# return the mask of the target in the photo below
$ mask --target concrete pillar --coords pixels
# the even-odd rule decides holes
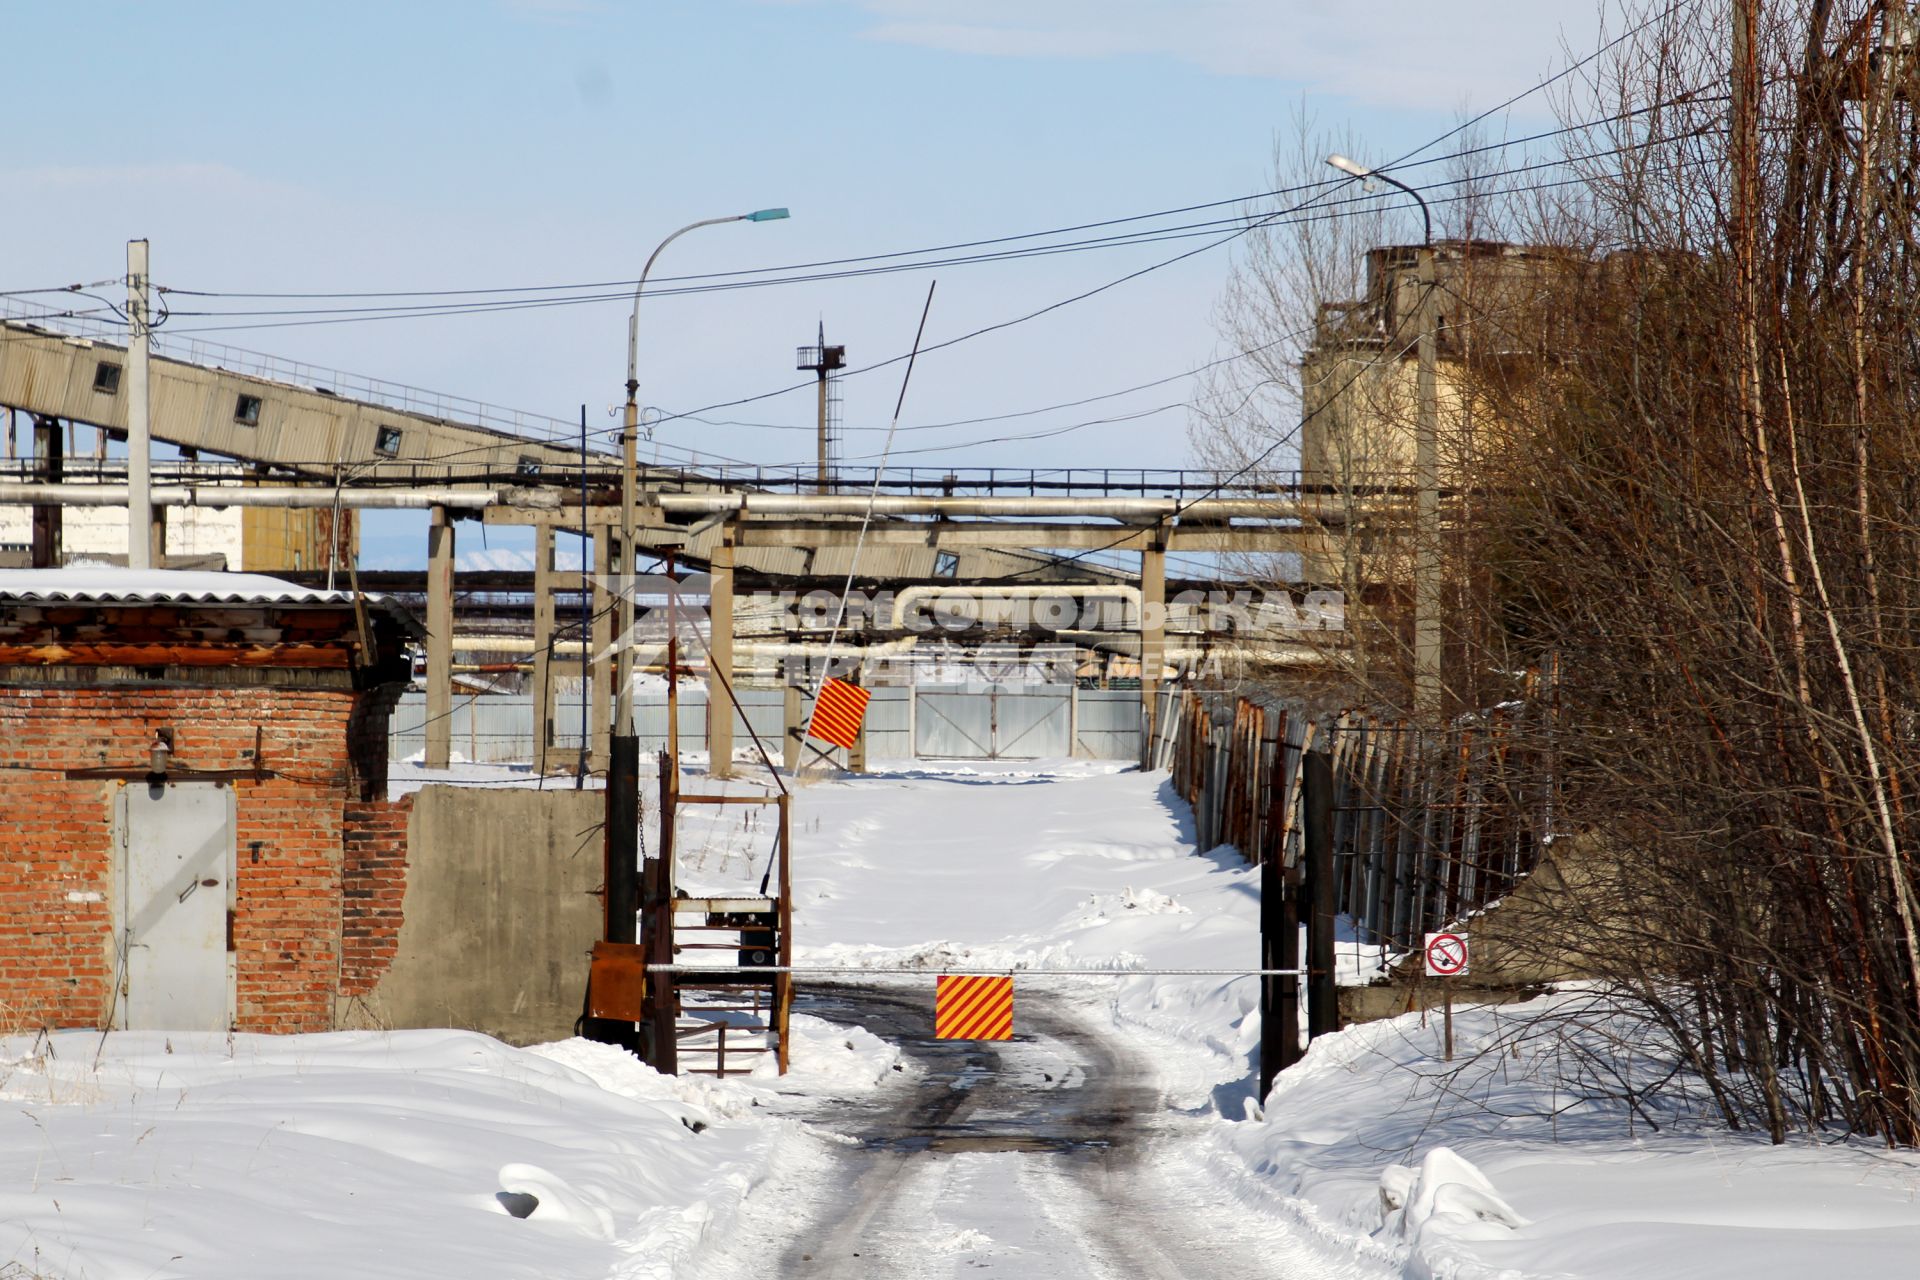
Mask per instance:
[[[555,613],[553,561],[555,532],[551,526],[537,525],[534,530],[533,681],[534,711],[534,761],[536,769],[543,776],[550,771],[555,703],[553,693]]]
[[[1140,680],[1142,704],[1142,765],[1150,764],[1155,723],[1154,719],[1165,652],[1165,531],[1157,530],[1152,544],[1141,553]]]
[[[453,597],[455,532],[448,509],[442,506],[431,507],[428,556],[425,766],[440,770],[449,767],[451,754]]]
[[[804,708],[804,691],[795,681],[795,674],[789,670],[784,675],[785,682],[783,719],[784,729],[784,765],[789,772],[797,771],[802,762],[805,726],[803,718]]]
[[[867,768],[867,731],[868,717],[863,714],[854,745],[848,752],[848,771],[854,773],[864,773]],[[863,684],[861,667],[855,667],[845,678],[857,687]]]
[[[613,547],[615,536],[611,530],[604,529],[593,534],[593,546],[595,587],[593,594],[590,645],[591,660],[590,749],[590,770],[604,774],[608,766],[613,694],[612,665],[607,652],[613,641],[617,603],[616,594],[607,588],[615,573]]]
[[[150,507],[151,515],[148,525],[149,539],[149,562],[154,569],[166,569],[167,508],[158,504]]]
[[[731,520],[721,527],[721,536],[710,556],[708,719],[709,774],[723,779],[733,775],[734,712],[728,691],[734,676],[734,580],[736,525]]]
[[[57,419],[35,415],[32,420],[33,436],[34,479],[44,483],[59,483],[64,477],[64,438]],[[36,505],[32,511],[32,566],[36,568],[59,567],[63,560],[63,533],[62,508],[57,503]]]

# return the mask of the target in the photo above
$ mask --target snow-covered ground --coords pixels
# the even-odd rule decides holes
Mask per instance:
[[[1905,1274],[1920,1254],[1920,1159],[1855,1145],[1769,1145],[1722,1130],[1681,1087],[1629,1105],[1612,1100],[1666,1072],[1645,1043],[1623,1043],[1575,990],[1521,1006],[1457,1012],[1458,1060],[1439,1062],[1439,1027],[1414,1014],[1324,1038],[1260,1106],[1250,1083],[1258,1031],[1253,979],[1159,974],[1168,969],[1254,966],[1258,877],[1232,850],[1196,851],[1190,818],[1163,778],[1099,762],[902,766],[800,789],[795,815],[796,934],[801,965],[1023,967],[1015,1002],[1077,1020],[1153,1071],[1166,1111],[1165,1183],[1343,1257],[1349,1275],[1757,1276]],[[801,1016],[791,1076],[726,1082],[662,1079],[618,1052],[576,1041],[521,1051],[472,1034],[436,1031],[215,1039],[76,1032],[0,1039],[0,1261],[1,1277],[723,1276],[738,1223],[805,1228],[804,1214],[769,1212],[770,1190],[834,1178],[831,1099],[889,1096],[917,1070],[889,1042]],[[770,811],[732,807],[691,812],[680,833],[681,884],[695,892],[758,883],[770,839]],[[994,1259],[1018,1275],[1018,1252],[993,1253],[993,1215],[950,1207],[966,1239],[922,1273],[945,1275]],[[875,979],[931,1009],[930,977]],[[508,1215],[497,1192],[532,1192],[541,1206],[524,1222]],[[529,785],[526,774],[469,766],[466,781]],[[1123,977],[1045,977],[1061,967],[1114,967]],[[433,779],[396,766],[396,791]],[[1350,945],[1345,962],[1357,974],[1373,957]]]

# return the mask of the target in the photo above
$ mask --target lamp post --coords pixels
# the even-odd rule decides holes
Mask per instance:
[[[700,227],[735,221],[759,222],[788,218],[786,208],[770,208],[747,214],[696,221],[670,234],[651,253],[637,282],[629,325],[620,524],[621,552],[615,664],[615,727],[609,744],[603,872],[605,889],[603,935],[608,943],[631,945],[636,942],[639,909],[655,910],[670,888],[670,877],[662,872],[663,857],[650,860],[644,902],[639,854],[638,742],[633,723],[632,668],[634,565],[638,499],[637,435],[638,425],[638,310],[645,283],[657,258],[676,238]],[[667,1005],[664,1040],[660,1032],[661,1004],[649,999],[647,1014],[652,1029],[652,1062],[673,1071],[672,1015]],[[635,1023],[588,1017],[583,1031],[590,1038],[631,1048],[637,1043]],[[658,931],[650,924],[650,938],[670,937],[670,931]],[[648,955],[651,961],[671,960],[670,952]],[[663,845],[671,840],[670,824],[663,831]],[[663,770],[663,784],[676,785]],[[677,709],[670,701],[670,725]]]
[[[616,652],[616,685],[615,736],[633,738],[632,659],[634,537],[639,499],[637,476],[638,392],[637,362],[638,316],[640,300],[650,271],[662,252],[677,238],[698,228],[732,222],[763,222],[789,218],[787,208],[767,208],[745,214],[698,220],[670,233],[653,251],[646,262],[635,289],[629,325],[626,394],[623,436],[623,479],[621,513],[621,562],[618,622],[620,640]]]
[[[1442,592],[1439,535],[1438,415],[1436,367],[1437,315],[1432,296],[1437,279],[1430,209],[1417,190],[1386,173],[1366,168],[1338,153],[1327,156],[1328,165],[1372,185],[1377,178],[1412,196],[1423,213],[1423,241],[1418,251],[1417,278],[1420,288],[1420,330],[1418,340],[1417,409],[1415,440],[1415,477],[1417,492],[1413,577],[1414,609],[1414,709],[1418,719],[1431,723],[1442,713]]]

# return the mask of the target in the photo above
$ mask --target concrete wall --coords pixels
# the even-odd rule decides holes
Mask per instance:
[[[514,1043],[533,1043],[568,1036],[581,1009],[590,949],[601,928],[603,792],[491,790],[434,785],[417,794],[408,821],[403,917],[392,961],[368,993],[341,999],[336,1022],[343,1027],[454,1027],[481,1031]]]
[[[166,551],[169,556],[223,556],[228,569],[267,567],[244,563],[243,508],[175,508],[167,512]],[[72,506],[62,512],[62,547],[69,560],[93,555],[126,556],[128,539],[127,507],[90,507]],[[32,509],[24,506],[0,506],[0,544],[30,546]]]

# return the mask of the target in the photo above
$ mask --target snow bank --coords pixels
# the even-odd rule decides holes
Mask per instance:
[[[96,1277],[282,1278],[607,1275],[663,1278],[696,1246],[708,1224],[731,1213],[749,1184],[742,1171],[764,1164],[791,1124],[734,1118],[748,1104],[717,1096],[713,1084],[662,1078],[623,1053],[580,1042],[523,1051],[462,1031],[265,1037],[71,1033],[0,1041],[0,1256],[39,1274]],[[497,1193],[530,1192],[540,1203],[525,1221],[509,1216]]]
[[[1218,1126],[1215,1139],[1305,1222],[1387,1257],[1407,1276],[1758,1277],[1819,1275],[1844,1256],[1847,1275],[1904,1274],[1920,1246],[1920,1156],[1851,1144],[1769,1146],[1762,1137],[1724,1132],[1702,1092],[1676,1076],[1658,1048],[1585,991],[1564,991],[1516,1006],[1455,1008],[1456,1061],[1442,1061],[1439,1017],[1416,1014],[1350,1028],[1315,1042],[1303,1062],[1282,1074],[1254,1122]]]

